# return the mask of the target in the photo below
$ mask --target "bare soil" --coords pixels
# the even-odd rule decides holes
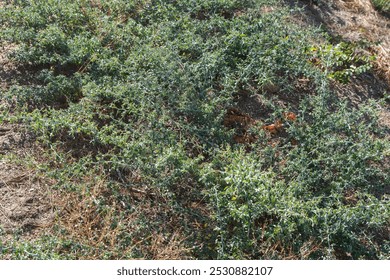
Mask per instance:
[[[19,125],[11,125],[2,123],[0,126],[0,237],[3,242],[16,234],[26,239],[31,239],[38,235],[41,230],[50,224],[54,217],[54,208],[51,202],[51,193],[48,181],[43,178],[37,171],[19,162],[29,156],[34,152],[38,152],[38,148],[34,144],[30,136],[23,131],[23,127]]]

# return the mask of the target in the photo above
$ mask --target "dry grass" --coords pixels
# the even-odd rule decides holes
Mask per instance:
[[[270,245],[266,242],[264,247],[261,253],[264,259],[272,259],[295,260],[304,260],[311,259],[313,254],[319,253],[323,250],[323,246],[316,241],[315,242],[315,238],[311,238],[311,239],[304,243],[297,254],[292,246],[287,246],[279,241]]]
[[[77,255],[76,258],[81,259],[102,259],[102,252],[111,259],[135,258],[133,256],[141,255],[148,259],[187,259],[191,252],[191,249],[186,248],[184,242],[186,239],[179,228],[171,231],[170,235],[165,235],[163,230],[154,232],[140,232],[139,228],[139,220],[141,216],[144,216],[152,221],[156,219],[162,209],[152,207],[145,199],[148,195],[146,191],[120,190],[128,196],[133,198],[133,204],[138,203],[137,210],[129,214],[126,203],[122,201],[118,201],[110,190],[105,180],[101,180],[76,192],[63,191],[56,197],[56,203],[61,210],[56,222],[56,226],[66,231],[66,238],[90,248],[88,255]],[[93,182],[94,178],[85,178],[85,182]],[[174,226],[166,224],[169,228]],[[124,239],[128,240],[125,245]]]
[[[168,238],[160,233],[150,237],[151,243],[149,250],[151,254],[151,259],[156,260],[180,260],[187,259],[190,254],[192,250],[191,248],[185,248],[184,242],[187,238],[183,236],[180,232],[175,232]]]
[[[105,210],[99,210],[97,203],[103,194],[103,182],[99,182],[90,189],[83,188],[80,193],[64,191],[60,192],[56,199],[56,203],[61,210],[56,222],[58,226],[66,231],[68,238],[74,241],[77,241],[89,247],[98,248],[103,246],[108,250],[113,251],[118,241],[118,235],[119,227],[112,227],[113,216],[115,212],[115,205],[107,206]],[[96,256],[92,255],[83,257],[87,258],[93,258]]]
[[[339,6],[345,9],[356,12],[357,13],[366,13],[371,11],[373,7],[371,1],[367,0],[338,0],[337,2]]]
[[[376,58],[375,65],[377,70],[381,77],[387,81],[390,86],[390,45],[388,42],[386,45],[382,44],[375,47],[375,51],[377,59]]]

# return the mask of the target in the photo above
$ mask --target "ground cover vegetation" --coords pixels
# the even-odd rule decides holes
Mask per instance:
[[[390,2],[387,0],[372,0],[373,4],[378,10],[382,12],[389,13],[390,11]]]
[[[378,123],[379,109],[388,105],[388,92],[379,93],[383,98],[353,104],[334,93],[332,83],[349,84],[352,78],[370,72],[375,57],[367,51],[367,42],[346,42],[330,36],[322,29],[303,28],[292,17],[300,11],[281,1],[262,0],[164,1],[153,0],[63,1],[11,1],[0,8],[1,42],[17,46],[8,58],[25,74],[16,76],[8,88],[1,91],[1,123],[26,123],[46,152],[34,161],[41,175],[50,178],[53,190],[61,194],[52,226],[34,240],[21,240],[17,231],[11,240],[2,242],[0,254],[15,259],[109,259],[125,258],[240,259],[386,259],[390,257],[389,225],[390,211],[389,188],[389,131]],[[262,99],[247,110],[242,104],[255,98]]]

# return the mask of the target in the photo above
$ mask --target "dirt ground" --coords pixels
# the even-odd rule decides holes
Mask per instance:
[[[20,125],[11,125],[2,123],[0,126],[0,238],[3,242],[15,235],[21,236],[25,239],[32,239],[36,235],[53,220],[55,211],[52,203],[50,187],[47,180],[38,175],[38,172],[32,168],[27,167],[23,162],[17,163],[34,153],[39,152],[33,141]]]

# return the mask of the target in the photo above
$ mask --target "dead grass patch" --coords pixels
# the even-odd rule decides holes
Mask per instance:
[[[89,184],[78,191],[74,192],[63,190],[57,198],[56,203],[61,210],[55,224],[64,233],[63,237],[89,248],[88,253],[76,252],[76,259],[98,259],[102,258],[103,253],[111,259],[135,258],[158,259],[188,259],[192,249],[185,244],[186,239],[180,229],[179,223],[170,214],[170,209],[160,200],[160,206],[153,206],[147,191],[139,190],[135,191],[130,188],[121,188],[114,191],[108,187],[106,180],[101,180],[92,185],[94,178],[84,178]],[[150,223],[166,221],[166,228],[158,229],[154,232],[149,229],[142,230],[142,219],[147,219],[145,227]],[[128,198],[121,200],[113,194],[119,191],[121,196]],[[133,211],[128,210],[131,205],[135,207]]]

